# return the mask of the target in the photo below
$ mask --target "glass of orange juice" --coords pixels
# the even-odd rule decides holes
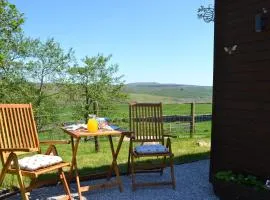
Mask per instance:
[[[96,120],[96,116],[94,115],[89,115],[88,123],[87,124],[87,128],[89,132],[94,133],[92,132],[97,132],[98,128],[98,121]]]

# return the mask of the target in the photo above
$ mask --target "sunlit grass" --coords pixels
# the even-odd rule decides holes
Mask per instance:
[[[107,138],[100,138],[100,151],[95,153],[94,142],[92,141],[84,142],[83,140],[79,145],[77,156],[77,161],[80,175],[85,175],[91,173],[98,173],[105,170],[110,166],[112,159],[109,143]],[[203,140],[210,143],[210,137],[201,139],[196,138],[190,139],[191,138],[176,139],[172,139],[172,147],[175,157],[175,164],[179,164],[209,158],[209,147],[201,147],[197,145],[198,140]],[[117,161],[120,167],[121,174],[126,172],[128,156],[128,149],[129,143],[128,141],[124,141],[120,152]],[[59,155],[66,161],[71,162],[72,157],[71,144],[60,145],[56,145]],[[15,176],[9,175],[5,178],[3,187],[10,187],[13,185],[17,185],[17,177]],[[42,146],[42,151],[45,152],[47,146]],[[114,138],[115,147],[117,143],[117,138]],[[50,175],[46,175],[41,178],[48,178]],[[69,171],[69,168],[66,168],[65,171]],[[29,183],[29,180],[26,180],[27,184]]]
[[[200,141],[210,142],[211,128],[211,120],[206,122],[196,123],[194,138],[189,138],[189,132],[186,131],[180,132],[179,125],[180,124],[174,123],[171,124],[178,130],[175,133],[172,131],[173,134],[178,137],[172,139],[172,148],[175,156],[174,159],[176,164],[186,163],[203,159],[209,158],[209,154],[210,148],[198,146],[197,142]],[[95,152],[95,148],[94,141],[90,141],[84,142],[84,139],[80,142],[78,151],[77,156],[77,160],[79,172],[80,175],[85,175],[91,173],[99,173],[102,171],[107,170],[111,163],[112,157],[108,140],[106,137],[99,137],[100,152]],[[129,142],[124,140],[117,161],[120,168],[121,173],[126,174],[128,155],[128,150]],[[56,145],[59,154],[66,162],[71,162],[72,157],[71,144],[62,144],[60,145]],[[70,139],[67,134],[65,134],[60,130],[56,129],[49,134],[45,132],[39,135],[40,140],[57,139]],[[7,175],[1,188],[9,188],[13,186],[17,186],[17,176]],[[41,177],[42,179],[46,179],[56,175],[49,174]],[[42,152],[45,152],[47,147],[42,145]],[[117,141],[118,137],[113,139],[116,148]],[[26,178],[26,185],[29,184],[29,180]],[[65,171],[69,171],[69,168],[66,168]],[[165,128],[168,128],[167,123]]]

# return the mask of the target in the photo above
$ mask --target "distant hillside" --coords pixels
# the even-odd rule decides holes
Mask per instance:
[[[124,91],[130,94],[130,100],[139,101],[161,101],[165,103],[174,103],[189,102],[193,101],[198,102],[212,102],[212,86],[198,86],[194,85],[174,84],[163,84],[152,82],[149,83],[130,83],[125,86]]]

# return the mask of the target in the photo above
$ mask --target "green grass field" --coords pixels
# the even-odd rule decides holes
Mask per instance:
[[[172,139],[172,146],[175,156],[175,164],[179,164],[193,161],[208,158],[210,149],[209,147],[201,147],[197,145],[198,141],[210,142],[211,132],[211,121],[196,123],[194,138],[189,138],[189,123],[180,122],[164,123],[164,127],[168,132],[168,130],[178,138]],[[111,159],[111,154],[107,138],[99,138],[100,148],[100,152],[96,153],[94,149],[94,141],[82,142],[80,143],[80,147],[78,153],[78,162],[80,174],[85,174],[89,172],[95,173],[104,170],[110,165]],[[68,135],[64,133],[60,128],[62,123],[68,121],[75,121],[71,118],[72,114],[72,107],[67,107],[59,113],[58,120],[48,126],[49,129],[39,134],[40,140],[66,139],[70,139]],[[190,104],[163,104],[163,111],[164,115],[190,115]],[[116,119],[128,119],[128,104],[123,104],[121,105],[117,105],[115,110],[110,112],[106,117],[108,117],[113,121]],[[124,142],[118,158],[118,163],[120,166],[121,172],[125,172],[128,153],[128,142]],[[71,161],[71,145],[57,145],[59,154],[67,161]],[[212,104],[196,104],[196,113],[201,114],[207,114],[211,113]],[[10,187],[13,185],[17,185],[16,176],[8,175],[6,178],[2,187]],[[115,122],[122,127],[128,128],[128,121],[124,120],[116,121]],[[43,153],[46,147],[42,145]],[[49,175],[41,178],[48,178]]]
[[[94,142],[92,141],[84,142],[82,141],[79,146],[78,155],[77,159],[79,170],[80,175],[85,175],[91,173],[98,173],[103,171],[107,169],[111,163],[112,159],[109,144],[107,138],[100,138],[100,152],[96,153],[94,149]],[[209,147],[201,147],[196,144],[200,139],[209,143],[209,137],[204,138],[184,139],[172,139],[172,148],[175,155],[175,164],[179,164],[209,158]],[[120,172],[125,173],[126,172],[128,153],[128,141],[124,141],[118,158],[118,163],[120,167]],[[72,154],[70,143],[65,145],[57,145],[58,152],[65,161],[71,162]],[[2,188],[8,188],[13,185],[17,185],[17,176],[7,175],[4,181]],[[54,175],[51,174],[40,177],[43,179],[45,179]],[[48,146],[42,146],[43,153]],[[114,138],[114,143],[117,144],[116,138]],[[30,180],[26,179],[26,183],[28,184]],[[67,168],[65,171],[69,170]]]

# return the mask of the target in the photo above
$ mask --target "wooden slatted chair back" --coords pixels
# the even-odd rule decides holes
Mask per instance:
[[[23,149],[21,150],[35,151],[39,151],[39,143],[36,125],[33,115],[32,104],[0,104],[0,147],[1,153],[3,150],[7,152]]]
[[[163,125],[162,108],[162,104],[160,103],[133,103],[129,105],[129,125],[130,130],[134,132],[135,141],[140,142],[162,142],[162,144],[164,139],[163,136]]]
[[[32,190],[33,188],[44,185],[44,183],[48,183],[48,181],[38,181],[38,176],[45,173],[52,171],[58,170],[59,173],[59,177],[63,184],[67,196],[68,197],[64,199],[71,199],[70,191],[62,168],[69,166],[69,163],[63,162],[58,163],[42,168],[34,169],[36,170],[21,169],[19,164],[18,155],[22,153],[32,152],[36,152],[40,153],[39,141],[37,131],[36,125],[31,104],[0,104],[0,153],[2,165],[2,169],[0,175],[0,186],[1,186],[7,173],[13,174],[17,174],[18,182],[20,187],[21,195],[21,199],[25,200],[29,199],[27,192]],[[23,176],[28,176],[31,180],[30,186],[26,188],[23,180]],[[56,149],[53,145],[48,148],[46,154],[48,155],[51,153],[56,155]]]

